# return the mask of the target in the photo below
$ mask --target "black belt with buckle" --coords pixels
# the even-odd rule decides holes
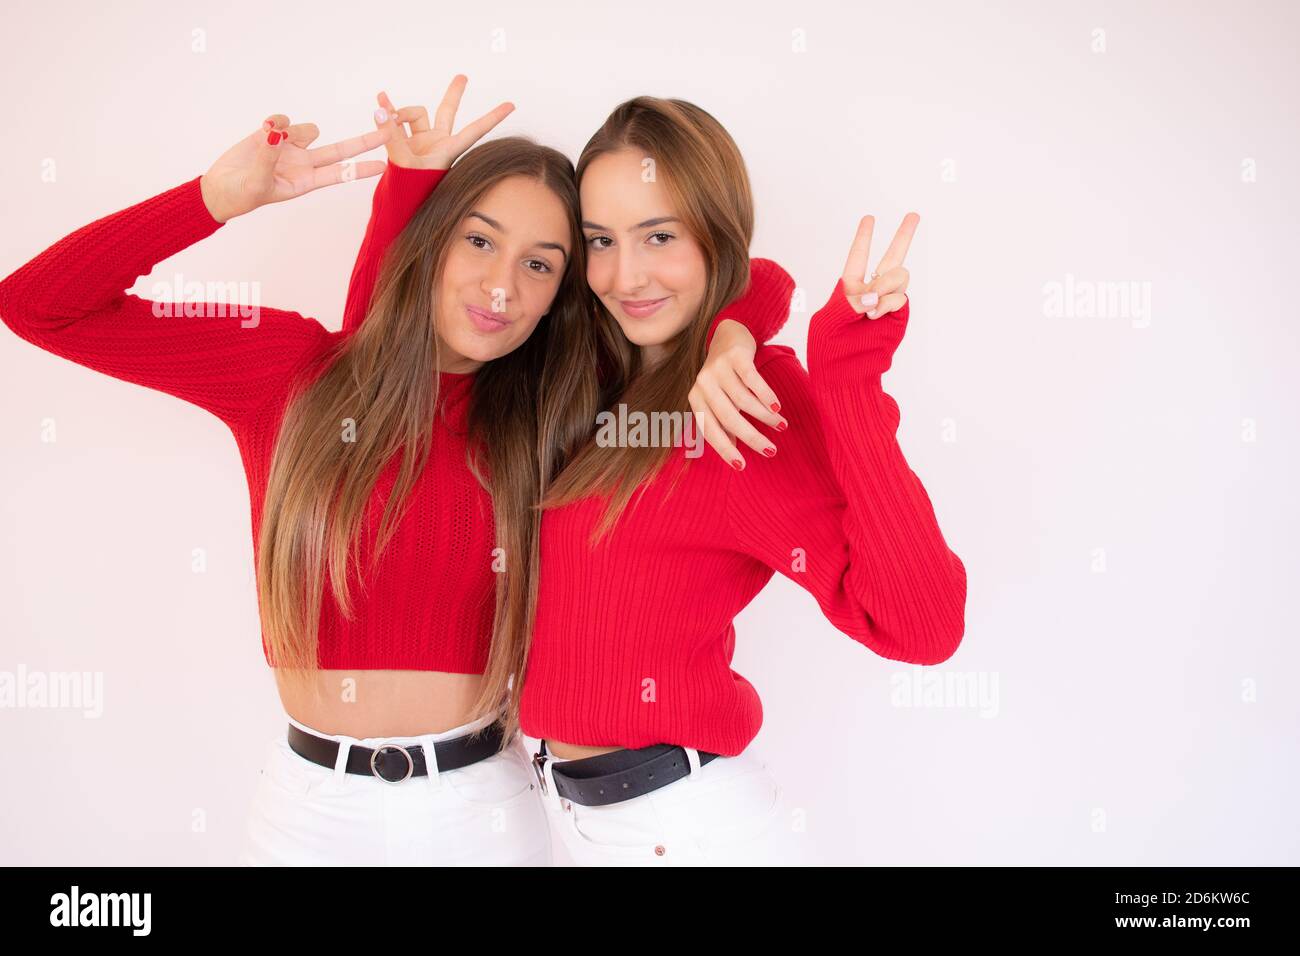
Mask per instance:
[[[661,744],[637,749],[623,749],[578,759],[554,763],[552,771],[556,792],[560,797],[584,806],[601,806],[621,802],[653,791],[688,776],[692,770],[684,747],[677,745]],[[543,764],[554,757],[547,754],[545,740],[541,740],[539,752],[533,756],[533,765],[543,793],[548,793]],[[701,767],[721,755],[698,751]]]
[[[399,783],[413,776],[428,775],[428,768],[422,745],[386,744],[373,748],[352,744],[346,766],[346,773],[372,775],[391,783]],[[500,750],[503,737],[500,721],[491,724],[476,735],[470,734],[434,743],[436,765],[439,772],[463,768],[491,756]],[[288,733],[288,745],[299,755],[312,762],[333,769],[336,763],[340,742],[311,734],[290,723]]]

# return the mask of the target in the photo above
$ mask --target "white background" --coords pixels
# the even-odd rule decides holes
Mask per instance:
[[[272,111],[320,125],[323,143],[373,129],[374,93],[386,88],[398,104],[435,104],[454,72],[470,76],[464,118],[509,98],[518,108],[498,132],[530,134],[574,157],[615,104],[638,93],[690,99],[719,117],[742,148],[755,186],[758,217],[753,253],[781,261],[807,296],[778,340],[802,350],[809,316],[830,294],[861,214],[878,216],[876,257],[905,211],[923,217],[910,257],[912,321],[884,386],[903,410],[899,439],[969,577],[966,638],[954,658],[921,674],[985,682],[985,704],[905,707],[899,692],[914,670],[877,657],[825,623],[810,596],[779,576],[739,618],[735,667],[760,689],[766,721],[755,743],[805,811],[809,833],[841,862],[900,864],[1298,864],[1296,505],[1295,269],[1298,14],[1290,3],[735,3],[317,3],[26,4],[6,12],[0,110],[0,274],[7,274],[72,229],[192,178]],[[122,383],[41,352],[3,329],[0,359],[0,670],[103,672],[106,711],[96,720],[68,710],[0,709],[0,863],[231,863],[266,744],[284,725],[258,637],[247,492],[234,440],[218,420],[172,397]],[[155,273],[260,282],[261,304],[297,309],[336,329],[374,179],[261,210],[171,260]],[[1049,316],[1047,288],[1074,282],[1136,282],[1150,293],[1150,315]],[[194,547],[208,552],[207,573],[191,573]],[[42,420],[53,418],[58,442],[41,442]]]

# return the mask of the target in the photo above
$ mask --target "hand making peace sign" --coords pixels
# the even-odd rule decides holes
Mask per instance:
[[[900,309],[906,301],[906,290],[910,277],[908,271],[902,265],[919,221],[919,215],[910,212],[904,218],[889,247],[868,280],[868,260],[874,225],[874,216],[865,216],[861,220],[842,275],[845,293],[851,306],[860,314],[865,313],[868,319],[874,320]]]
[[[463,74],[457,74],[452,80],[437,110],[431,128],[426,108],[419,106],[395,108],[385,92],[378,93],[379,109],[375,111],[375,121],[381,132],[388,133],[385,144],[389,159],[395,165],[407,168],[430,169],[449,169],[455,160],[514,110],[513,102],[504,102],[457,133],[452,134],[455,116],[468,80]]]
[[[275,114],[266,119],[260,128],[240,141],[220,156],[200,181],[202,196],[209,211],[217,221],[223,222],[269,203],[284,201],[328,185],[383,174],[384,164],[377,160],[362,161],[355,164],[341,162],[383,144],[385,134],[377,131],[312,149],[307,148],[319,135],[319,129],[312,123],[290,125],[288,116]]]

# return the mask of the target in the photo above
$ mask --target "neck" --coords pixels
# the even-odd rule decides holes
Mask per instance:
[[[440,373],[465,375],[475,372],[485,363],[470,359],[449,348],[440,338],[438,344],[438,369]]]

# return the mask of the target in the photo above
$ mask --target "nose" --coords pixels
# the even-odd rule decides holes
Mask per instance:
[[[630,297],[646,287],[646,278],[643,268],[643,264],[638,251],[629,245],[619,245],[615,292],[620,295]]]
[[[507,314],[516,299],[515,277],[512,266],[501,258],[485,271],[481,283],[481,290],[489,301],[489,307],[492,311]]]

